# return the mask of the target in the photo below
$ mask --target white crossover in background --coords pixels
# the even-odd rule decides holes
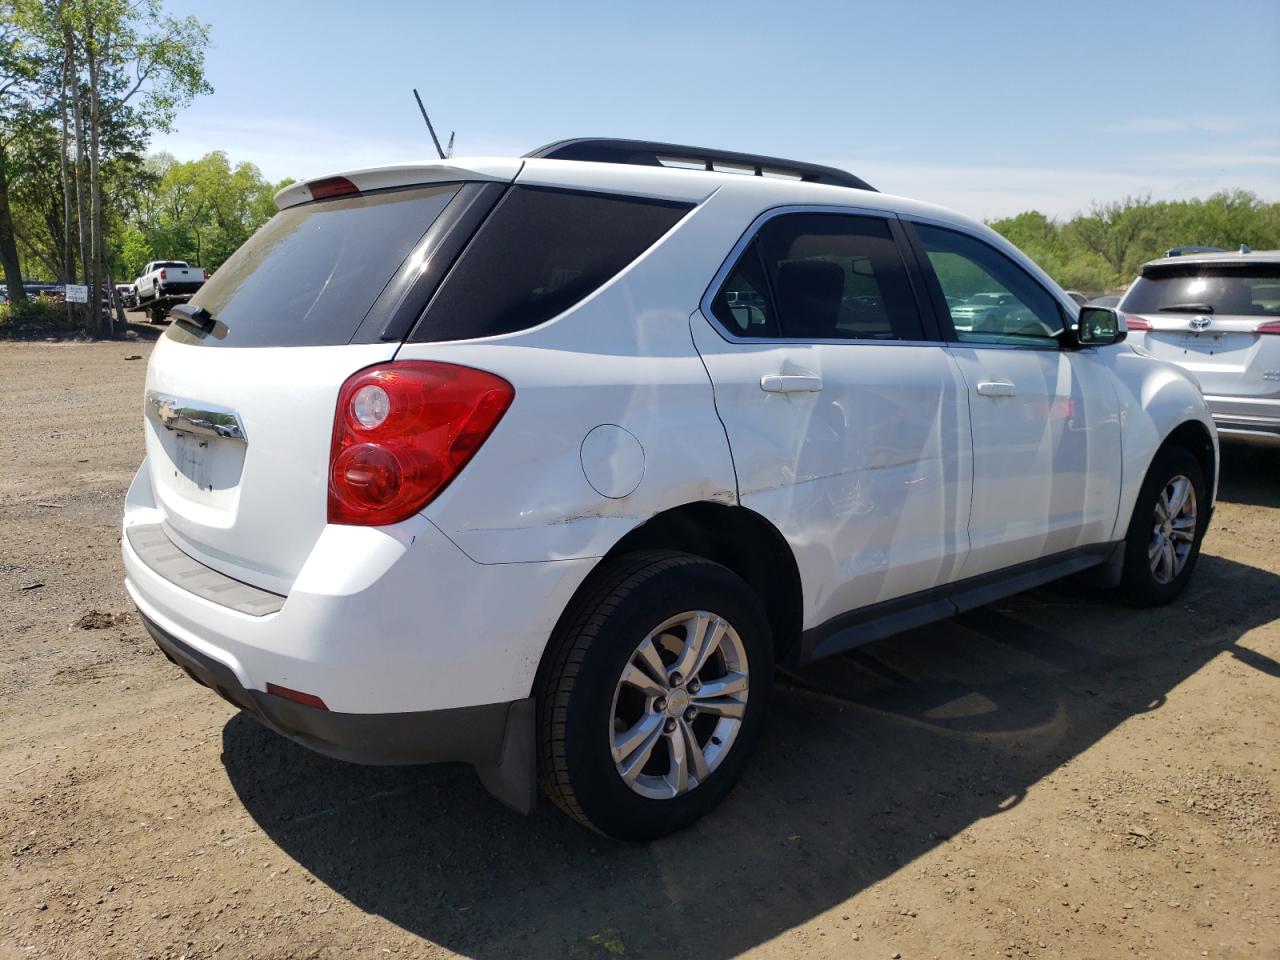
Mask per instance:
[[[1135,343],[1157,357],[1176,363],[1191,372],[1199,381],[1221,438],[1259,445],[1280,445],[1280,251],[1252,251],[1245,247],[1238,252],[1201,252],[1174,254],[1146,264],[1119,304]]]
[[[1130,347],[1117,311],[1079,306],[1030,261],[987,227],[934,206],[881,194],[853,175],[804,163],[635,141],[577,140],[552,145],[522,159],[461,160],[366,170],[290,186],[276,197],[280,211],[180,308],[151,356],[144,399],[146,458],[126,498],[123,547],[128,589],[160,648],[195,678],[280,733],[328,755],[370,763],[470,762],[497,797],[527,812],[540,786],[566,813],[611,836],[648,839],[683,827],[713,808],[739,776],[762,727],[775,663],[804,663],[1080,571],[1139,605],[1169,602],[1188,582],[1214,502],[1218,451],[1213,421],[1195,381],[1179,366]]]

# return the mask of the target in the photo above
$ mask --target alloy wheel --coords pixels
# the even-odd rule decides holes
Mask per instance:
[[[685,794],[707,780],[728,755],[741,729],[749,690],[749,667],[743,642],[730,622],[712,612],[702,610],[685,612],[665,621],[646,636],[629,658],[615,689],[610,717],[610,749],[618,775],[635,792],[650,799],[668,799]]]
[[[1164,585],[1175,579],[1185,567],[1194,545],[1197,527],[1197,505],[1194,485],[1186,476],[1176,475],[1166,484],[1155,504],[1152,535],[1148,548],[1148,556],[1151,572],[1156,583]]]

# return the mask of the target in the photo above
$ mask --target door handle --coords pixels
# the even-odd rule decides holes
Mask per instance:
[[[1012,397],[1016,395],[1016,387],[1012,382],[1005,380],[996,380],[994,381],[980,381],[977,385],[977,392],[980,396],[993,397]]]
[[[789,393],[818,392],[823,389],[823,381],[820,376],[812,375],[790,375],[766,375],[761,378],[760,385],[765,392],[785,394]]]

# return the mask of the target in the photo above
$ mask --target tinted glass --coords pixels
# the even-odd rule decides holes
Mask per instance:
[[[210,312],[217,324],[212,335],[198,337],[186,325],[170,324],[169,337],[211,346],[292,346],[348,344],[379,294],[416,244],[457,193],[458,183],[408,190],[397,190],[305,204],[281,211],[233,254],[193,296],[191,303]]]
[[[958,338],[961,342],[1056,345],[1056,336],[1063,328],[1062,312],[1055,298],[1010,258],[979,240],[954,231],[917,224],[916,229],[935,273]]]
[[[1169,270],[1152,271],[1136,280],[1121,302],[1121,310],[1136,313],[1211,313],[1223,315],[1273,317],[1280,316],[1280,264],[1259,264],[1230,268],[1188,264]]]
[[[713,300],[713,312],[727,330],[745,337],[778,337],[775,314],[757,244],[753,241],[743,253],[734,269]]]
[[[791,214],[775,217],[766,222],[713,301],[713,311],[728,330],[742,335],[811,340],[846,339],[875,340],[920,339],[923,331],[902,259],[885,220],[838,214]]]
[[[483,337],[530,328],[565,311],[605,284],[643,253],[682,218],[692,205],[659,200],[516,186],[509,191],[466,248],[409,338],[414,341],[438,341]]]

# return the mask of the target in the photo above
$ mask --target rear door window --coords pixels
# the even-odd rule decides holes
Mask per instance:
[[[210,312],[216,324],[211,335],[198,335],[184,324],[172,323],[167,334],[177,340],[211,346],[246,347],[335,345],[349,343],[385,286],[458,192],[461,184],[453,183],[405,190],[386,191],[303,204],[280,211],[219,268],[190,301]]]
[[[1137,314],[1179,313],[1269,317],[1280,317],[1280,264],[1219,265],[1189,264],[1151,269],[1136,280],[1121,302],[1120,309]]]
[[[459,258],[408,339],[415,342],[469,339],[519,331],[541,324],[580,302],[612,279],[669,231],[693,205],[685,203],[617,195],[517,186],[509,190]]]
[[[778,215],[764,223],[712,301],[712,311],[728,332],[745,337],[796,340],[918,340],[923,338],[920,318],[903,261],[887,223],[879,218],[840,214],[799,214]]]

